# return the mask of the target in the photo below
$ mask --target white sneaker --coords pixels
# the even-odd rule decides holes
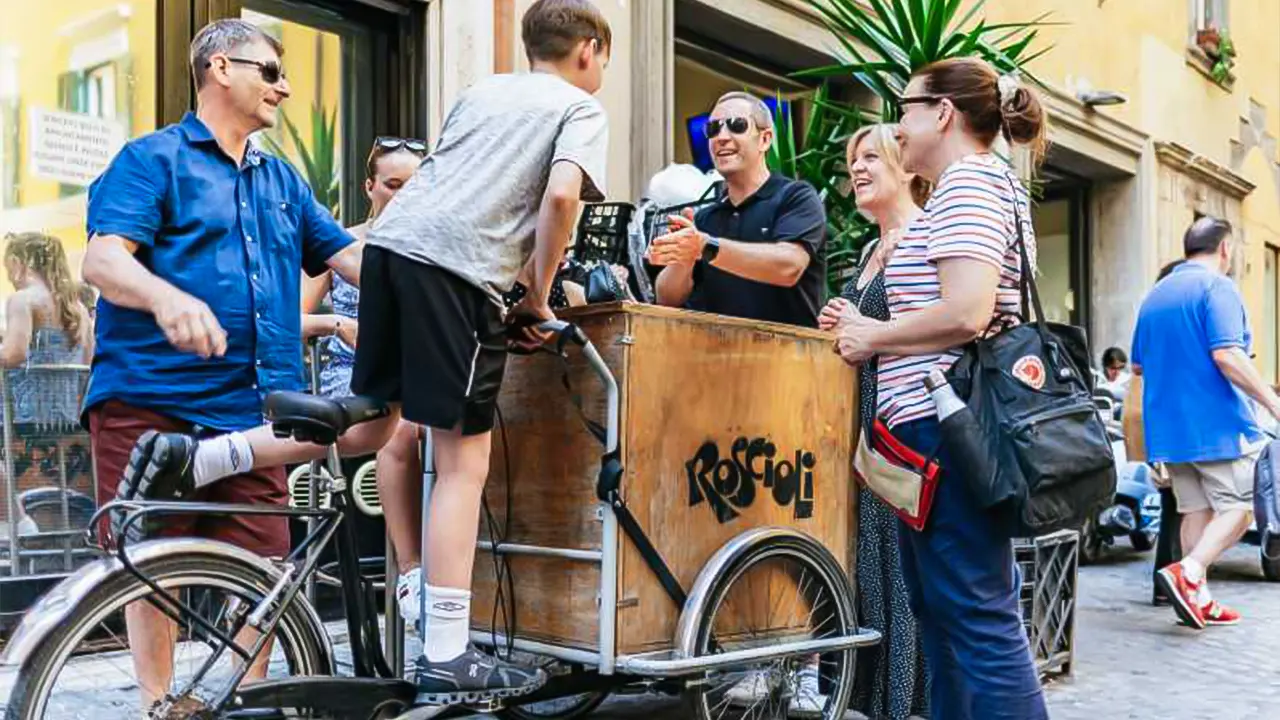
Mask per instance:
[[[399,613],[409,627],[415,627],[420,618],[422,585],[422,571],[419,566],[397,577],[396,596]]]
[[[744,705],[749,706],[753,705],[768,698],[771,689],[769,675],[765,670],[753,670],[746,673],[746,675],[733,686],[726,691],[725,696],[732,704],[740,706]]]
[[[800,669],[795,676],[796,684],[789,705],[788,716],[793,717],[821,717],[829,698],[820,692],[818,668],[814,666],[807,666]],[[767,700],[771,691],[771,673],[761,670],[755,670],[748,673],[724,694],[734,706],[751,706]]]
[[[799,670],[797,674],[797,683],[790,701],[789,716],[794,717],[820,717],[828,702],[828,697],[820,693],[819,676],[817,667],[809,666]]]

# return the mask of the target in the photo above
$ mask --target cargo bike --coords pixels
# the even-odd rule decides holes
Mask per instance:
[[[222,543],[202,540],[149,540],[118,550],[60,584],[39,602],[6,647],[3,662],[18,669],[6,718],[108,717],[149,715],[138,703],[140,682],[107,684],[99,679],[132,671],[119,617],[125,605],[145,602],[176,621],[175,674],[151,718],[372,718],[457,716],[480,708],[511,717],[581,717],[611,692],[641,690],[683,696],[695,718],[783,718],[797,711],[794,700],[805,682],[819,698],[809,717],[843,718],[852,694],[856,649],[879,641],[878,633],[857,627],[851,578],[856,516],[849,461],[856,434],[856,378],[818,332],[633,304],[577,308],[553,325],[552,351],[511,357],[502,396],[473,585],[473,642],[548,670],[547,685],[531,695],[464,708],[413,707],[414,688],[382,652],[371,583],[362,581],[350,528],[354,502],[332,446],[330,452],[330,507],[318,509],[160,503],[113,504],[100,511],[126,510],[129,525],[171,512],[260,512],[317,518],[305,541],[284,560],[267,560]],[[328,400],[291,392],[270,395],[266,410],[278,434],[328,444],[350,426],[386,412],[363,398]],[[341,657],[302,589],[317,569],[314,548],[337,542],[351,657]],[[266,664],[266,680],[248,678]]]

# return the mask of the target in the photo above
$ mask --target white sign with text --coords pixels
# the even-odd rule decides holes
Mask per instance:
[[[33,176],[70,185],[87,186],[104,170],[126,141],[126,133],[122,124],[116,121],[78,113],[31,108],[29,112],[30,130],[28,137],[29,172]]]

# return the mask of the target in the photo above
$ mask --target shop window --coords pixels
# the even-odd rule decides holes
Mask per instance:
[[[343,207],[344,133],[343,101],[349,92],[343,81],[343,54],[351,40],[321,23],[322,16],[303,6],[270,0],[249,0],[240,15],[282,43],[284,50],[283,62],[291,85],[291,96],[278,112],[277,126],[259,133],[256,140],[265,151],[275,154],[291,163],[308,183],[319,201],[339,218],[344,217]]]
[[[1227,13],[1229,0],[1192,0],[1192,18],[1194,25],[1193,30],[1203,30],[1212,29],[1225,30],[1229,27]]]

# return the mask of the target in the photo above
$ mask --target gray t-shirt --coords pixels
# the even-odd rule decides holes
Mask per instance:
[[[493,75],[482,80],[465,92],[447,117],[436,147],[372,225],[366,242],[405,257],[446,269],[485,291],[499,305],[533,250],[538,212],[553,164],[564,160],[578,165],[584,173],[583,200],[603,200],[608,139],[606,114],[598,100],[554,74],[543,73]]]

